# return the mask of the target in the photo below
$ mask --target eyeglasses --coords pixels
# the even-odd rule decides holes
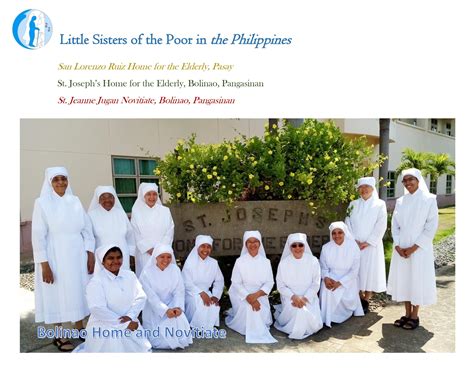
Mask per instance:
[[[295,243],[291,245],[291,248],[302,247],[306,246],[302,243]]]

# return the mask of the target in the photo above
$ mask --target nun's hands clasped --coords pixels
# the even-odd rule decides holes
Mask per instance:
[[[369,246],[369,243],[365,242],[356,241],[360,249],[360,250],[364,250],[365,248]]]
[[[216,297],[214,296],[213,295],[210,299],[213,305],[220,306],[219,301],[220,300]]]
[[[291,298],[293,307],[302,308],[308,303],[308,299],[306,297],[302,296],[293,295]]]
[[[209,306],[213,304],[212,300],[206,292],[202,291],[200,294],[201,298],[202,299],[205,306]]]
[[[171,308],[166,311],[166,314],[168,318],[173,318],[178,317],[182,314],[182,310],[180,308],[176,307],[175,308]]]
[[[54,282],[53,274],[48,262],[47,261],[41,263],[42,273],[43,282],[50,284],[53,284]]]
[[[327,289],[328,289],[332,291],[336,290],[338,288],[342,285],[339,281],[336,281],[328,277],[325,277],[324,279],[324,283]]]
[[[121,316],[119,319],[121,324],[122,323],[130,322],[127,327],[127,329],[132,330],[130,331],[135,331],[138,327],[138,322],[132,321],[132,319],[130,317],[126,316]]]
[[[255,311],[259,311],[261,306],[260,307],[260,303],[258,300],[259,297],[264,296],[267,294],[262,290],[260,290],[252,294],[250,294],[246,297],[246,301],[251,305],[253,310]]]

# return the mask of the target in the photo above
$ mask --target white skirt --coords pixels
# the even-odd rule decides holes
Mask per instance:
[[[268,297],[266,296],[258,298],[261,306],[260,311],[254,311],[249,303],[244,299],[242,300],[229,289],[229,295],[231,300],[232,308],[227,312],[227,316],[225,322],[228,327],[245,336],[246,343],[276,343],[277,341],[270,333],[269,329],[272,323],[272,319]]]
[[[319,331],[323,326],[318,298],[315,298],[314,303],[308,303],[302,308],[297,308],[292,305],[290,301],[282,300],[282,305],[275,305],[275,320],[274,327],[283,332],[287,333],[291,339],[303,339]]]

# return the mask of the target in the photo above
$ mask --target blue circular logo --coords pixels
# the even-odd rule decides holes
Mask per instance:
[[[15,19],[12,30],[14,38],[18,44],[27,49],[33,49],[33,50],[41,48],[47,44],[51,38],[52,34],[52,24],[48,16],[42,11],[34,9],[28,9],[19,14]]]

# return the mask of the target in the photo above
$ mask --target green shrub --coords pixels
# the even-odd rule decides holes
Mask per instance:
[[[173,153],[167,154],[163,160],[159,160],[155,173],[160,177],[163,187],[170,196],[170,202],[192,202],[196,203],[217,202],[231,203],[235,201],[254,200],[306,200],[314,212],[323,210],[327,207],[347,203],[356,196],[355,185],[359,177],[369,175],[384,160],[373,155],[373,146],[369,146],[364,136],[353,140],[343,136],[333,122],[319,122],[313,119],[306,119],[299,128],[285,123],[281,127],[265,128],[264,138],[241,136],[232,140],[213,145],[197,144],[194,135],[189,139],[179,141]]]

